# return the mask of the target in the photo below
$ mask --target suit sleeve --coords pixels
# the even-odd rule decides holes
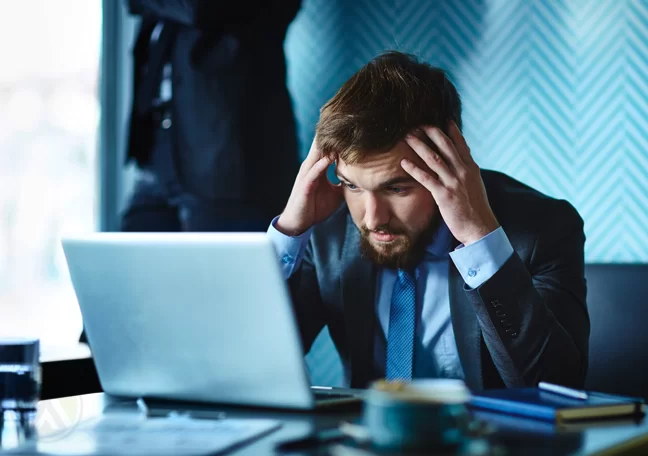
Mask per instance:
[[[277,230],[276,225],[279,215],[272,220],[268,229],[267,234],[273,245],[279,261],[283,276],[287,280],[300,333],[305,354],[309,351],[315,339],[325,324],[325,313],[321,297],[313,259],[312,228],[298,236],[288,236]]]
[[[326,324],[327,319],[325,307],[322,301],[314,264],[313,255],[313,244],[311,240],[308,244],[303,255],[301,262],[298,268],[287,281],[290,289],[295,314],[300,331],[304,352],[308,353],[315,339]]]
[[[559,209],[552,219],[553,225],[549,232],[537,238],[527,267],[517,253],[513,253],[500,269],[487,281],[475,289],[464,288],[475,309],[486,345],[497,369],[507,387],[534,386],[543,381],[575,387],[582,387],[587,373],[589,332],[590,326],[586,305],[586,288],[584,276],[584,245],[585,239],[582,220],[572,206],[565,202],[560,202]]]

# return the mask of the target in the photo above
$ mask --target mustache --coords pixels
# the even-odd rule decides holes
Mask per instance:
[[[395,235],[406,234],[403,229],[394,228],[387,225],[380,226],[375,229],[371,230],[365,225],[362,225],[361,230],[364,236],[368,236],[372,232]]]

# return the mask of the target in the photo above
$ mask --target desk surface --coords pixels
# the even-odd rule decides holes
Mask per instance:
[[[480,454],[536,454],[569,455],[648,454],[648,421],[634,422],[613,422],[584,429],[557,432],[553,425],[492,414],[486,415],[480,414],[479,418],[489,423],[494,431],[486,437],[492,448],[498,450]],[[284,423],[281,428],[229,454],[238,455],[276,455],[275,445],[280,442],[300,437],[314,431],[332,428],[342,421],[352,421],[360,418],[361,411],[359,407],[325,411],[314,413],[299,413],[212,406],[200,406],[189,409],[205,417],[225,411],[229,417],[249,417],[278,419]],[[48,429],[63,433],[83,420],[114,412],[140,413],[134,402],[113,398],[101,393],[43,401],[39,405],[39,418],[35,420],[37,430],[42,426],[53,426],[59,429]],[[315,448],[298,454],[330,454],[336,456],[368,456],[375,453],[346,445],[337,444],[327,449]],[[636,452],[639,445],[643,445],[638,452],[627,453],[628,448]]]

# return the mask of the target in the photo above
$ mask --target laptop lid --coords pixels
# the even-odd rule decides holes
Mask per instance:
[[[314,407],[314,399],[310,390],[298,331],[290,303],[290,296],[271,242],[265,233],[95,233],[90,235],[64,238],[62,242],[72,282],[79,302],[87,335],[102,387],[109,394],[130,397],[149,397],[165,399],[307,409]]]

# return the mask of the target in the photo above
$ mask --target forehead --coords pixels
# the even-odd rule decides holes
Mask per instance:
[[[339,175],[351,181],[356,185],[371,187],[385,181],[400,177],[410,177],[408,173],[404,171],[400,163],[405,158],[413,162],[418,166],[422,166],[423,162],[403,139],[387,152],[382,153],[378,153],[372,156],[360,163],[348,164],[342,161],[337,161],[337,171]]]

